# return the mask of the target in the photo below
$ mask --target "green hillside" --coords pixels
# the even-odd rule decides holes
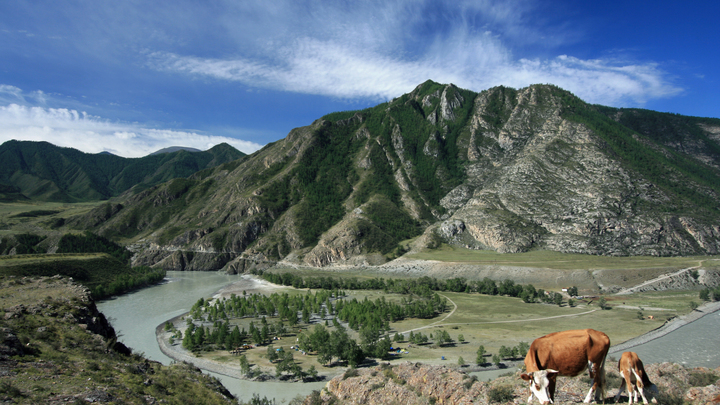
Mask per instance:
[[[198,171],[241,158],[244,154],[226,144],[220,144],[207,151],[191,153],[183,150],[137,158],[125,158],[109,154],[89,154],[70,148],[61,148],[46,142],[13,141],[0,144],[0,160],[4,161],[0,169],[0,197],[4,202],[24,200],[68,202],[77,202],[103,200],[119,195],[133,187],[141,190],[159,183],[180,177],[187,177]]]
[[[720,120],[633,109],[620,109],[588,104],[570,93],[553,85],[535,85],[520,89],[497,87],[478,92],[428,81],[409,93],[368,109],[331,113],[246,157],[152,187],[67,221],[68,228],[87,229],[125,243],[141,240],[162,246],[138,252],[137,261],[166,268],[200,269],[224,267],[229,271],[246,271],[251,262],[259,265],[283,259],[317,267],[338,263],[380,263],[410,250],[417,251],[443,243],[473,249],[493,250],[502,253],[542,250],[599,255],[626,256],[642,255],[663,256],[720,253],[720,236],[715,229],[720,217]]]

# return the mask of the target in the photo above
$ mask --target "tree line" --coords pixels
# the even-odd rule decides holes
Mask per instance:
[[[442,291],[473,293],[478,293],[486,295],[501,295],[521,298],[525,303],[543,302],[561,305],[564,298],[562,294],[555,292],[547,292],[542,289],[537,289],[531,284],[518,284],[508,278],[501,282],[497,282],[487,277],[482,280],[468,280],[461,277],[443,280],[427,276],[414,279],[402,279],[382,278],[360,279],[353,277],[341,277],[321,276],[305,277],[288,272],[280,273],[261,272],[256,273],[264,279],[272,283],[300,288],[331,290],[341,289],[346,290],[382,290],[389,293],[412,294],[428,299],[432,298],[433,292]],[[577,287],[572,287],[569,292],[571,296],[577,295]]]

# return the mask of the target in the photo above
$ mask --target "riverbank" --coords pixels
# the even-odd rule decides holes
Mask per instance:
[[[274,368],[256,366],[254,370],[260,374],[252,378],[247,378],[242,372],[238,361],[236,365],[227,363],[223,363],[204,358],[198,357],[190,351],[182,347],[181,341],[176,341],[171,344],[170,339],[172,333],[165,330],[165,322],[156,327],[155,333],[159,347],[162,353],[176,361],[190,363],[204,370],[234,378],[256,381],[275,381],[298,382],[301,380],[286,377],[276,378]],[[330,379],[345,372],[347,367],[340,367],[332,373],[320,372],[317,375],[317,380],[323,380]],[[184,324],[183,318],[188,314],[184,314],[168,320],[184,333],[184,329],[179,328]]]
[[[179,341],[173,344],[169,343],[170,333],[164,331],[164,322],[156,328],[156,340],[161,351],[167,356],[177,361],[189,362],[203,369],[234,378],[249,380],[242,375],[238,362],[233,357],[222,360],[213,359],[214,354],[207,354],[203,357],[196,357],[193,353],[183,349]],[[609,353],[617,353],[648,342],[663,336],[720,309],[720,303],[705,303],[692,313],[672,319],[656,329],[612,347]],[[272,293],[287,288],[248,275],[222,288],[212,295],[214,299],[228,297],[233,294],[240,295],[244,293]],[[275,369],[267,364],[261,367],[256,360],[254,369],[262,372],[263,376],[252,380],[258,381],[271,380],[280,381],[284,379],[275,379]],[[319,376],[326,378],[331,378],[344,372],[347,368],[334,368],[328,372],[319,370]],[[443,360],[436,356],[432,359],[422,360],[413,360],[428,364],[448,364],[448,360]],[[172,318],[173,323],[179,330],[184,330],[186,325],[182,318],[185,314]],[[485,371],[489,368],[482,368],[475,370],[465,366],[465,371]]]
[[[300,380],[285,377],[275,378],[275,369],[271,367],[256,365],[253,368],[259,376],[249,379],[243,374],[238,361],[233,364],[226,362],[220,362],[205,358],[198,357],[190,351],[183,348],[180,340],[170,343],[171,332],[165,331],[165,322],[156,326],[155,334],[158,345],[161,352],[172,359],[179,362],[187,362],[207,371],[235,378],[256,381],[282,381],[295,382]],[[249,275],[242,275],[240,279],[223,287],[212,295],[212,299],[230,298],[231,294],[238,295],[259,293],[270,294],[289,288]],[[184,313],[169,320],[174,326],[184,334],[188,328],[183,318],[189,313]],[[345,372],[346,367],[339,367],[331,372],[318,371],[318,380],[328,379]]]
[[[690,313],[673,319],[656,329],[637,337],[611,347],[609,353],[616,353],[627,350],[633,347],[641,345],[664,336],[705,316],[720,310],[720,302],[706,302]]]

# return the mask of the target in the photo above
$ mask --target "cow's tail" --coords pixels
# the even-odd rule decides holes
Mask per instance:
[[[606,389],[607,383],[606,385],[605,364],[605,356],[604,356],[599,367],[597,375],[598,386],[597,389],[597,394],[596,398],[599,398],[604,404],[606,396]]]

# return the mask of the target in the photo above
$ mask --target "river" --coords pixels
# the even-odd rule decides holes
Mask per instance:
[[[99,302],[98,307],[110,320],[119,336],[119,340],[137,352],[141,352],[150,359],[169,364],[173,361],[160,351],[155,336],[155,327],[171,318],[189,311],[193,304],[201,297],[209,297],[223,287],[240,279],[238,275],[228,275],[221,272],[184,272],[170,271],[163,283],[112,299]],[[664,336],[627,350],[636,351],[646,364],[667,361],[678,363],[689,367],[702,366],[712,368],[720,367],[720,319],[720,310],[680,328]],[[276,399],[277,403],[285,403],[298,395],[305,396],[323,387],[326,382],[307,383],[253,382],[209,373],[218,377],[231,392],[243,401],[249,401],[254,394]],[[478,373],[479,380],[485,381],[509,370]],[[610,355],[619,358],[619,353],[613,353],[612,348]]]
[[[155,327],[169,319],[187,312],[198,299],[210,297],[222,287],[239,280],[239,275],[228,275],[222,272],[191,272],[169,271],[163,283],[108,300],[98,302],[97,306],[111,322],[122,343],[148,358],[169,365],[173,360],[161,352],[156,341]],[[314,390],[322,389],[326,382],[304,383],[256,382],[237,379],[213,373],[207,373],[219,378],[232,394],[247,403],[255,393],[261,397],[275,398],[278,403],[286,403],[297,395],[307,396]]]

